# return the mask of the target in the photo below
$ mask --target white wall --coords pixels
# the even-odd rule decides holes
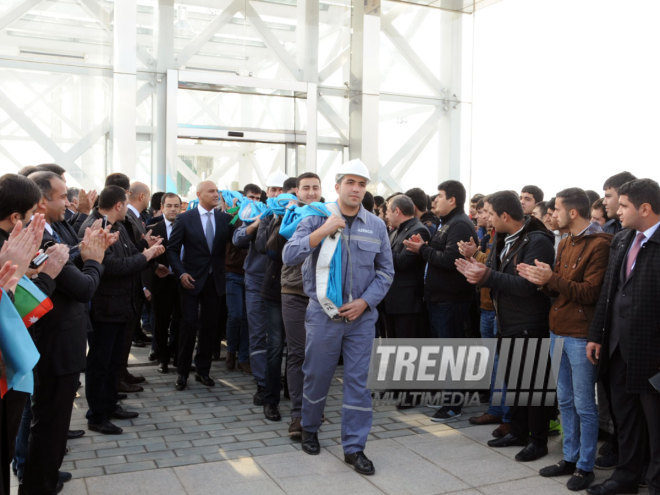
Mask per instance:
[[[642,0],[628,2],[605,0],[503,0],[475,13],[474,74],[472,131],[471,192],[487,193],[502,189],[519,189],[525,184],[538,184],[549,198],[562,188],[576,186],[601,192],[602,184],[608,176],[626,169],[637,176],[660,179],[660,12],[660,0]]]

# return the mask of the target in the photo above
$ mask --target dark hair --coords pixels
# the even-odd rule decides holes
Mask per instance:
[[[412,188],[405,192],[405,195],[409,197],[413,202],[416,208],[421,212],[427,211],[429,199],[427,194],[423,190],[419,188]]]
[[[261,195],[262,191],[260,187],[258,185],[251,183],[250,183],[244,186],[244,194],[246,194],[250,192]]]
[[[576,209],[581,218],[590,219],[590,202],[588,197],[583,189],[575,187],[571,188],[568,188],[561,191],[556,194],[556,198],[561,198],[563,205],[569,210]]]
[[[536,204],[537,203],[544,200],[544,194],[542,190],[538,187],[534,185],[526,185],[521,189],[521,193],[527,193],[531,194],[534,198]]]
[[[62,178],[66,170],[59,165],[52,163],[47,163],[45,164],[40,164],[35,167],[35,171],[45,171],[54,173]]]
[[[608,219],[608,217],[606,209],[603,203],[603,198],[600,198],[593,202],[594,203],[590,206],[592,210],[596,210],[596,209],[601,211],[605,219]]]
[[[288,192],[297,187],[297,178],[295,177],[288,177],[283,183],[283,192]]]
[[[438,191],[444,191],[447,199],[455,198],[455,204],[457,209],[462,210],[464,209],[466,194],[465,188],[461,182],[454,180],[447,180],[438,185]]]
[[[32,173],[37,171],[37,170],[36,166],[35,166],[30,165],[22,167],[18,172],[18,176],[19,175],[26,177],[30,175]]]
[[[548,207],[546,202],[542,201],[541,201],[537,203],[536,202],[535,208],[540,208],[541,210],[541,216],[545,216],[548,212]]]
[[[168,192],[166,193],[162,193],[161,201],[160,206],[161,207],[164,205],[168,198],[176,197],[179,201],[181,204],[181,200],[180,196],[175,193]]]
[[[160,191],[159,191],[152,194],[150,203],[150,207],[152,210],[154,212],[160,209],[162,203],[162,199],[165,194],[164,192]]]
[[[389,202],[390,211],[394,212],[398,208],[404,216],[414,216],[414,205],[411,199],[407,196],[402,194],[398,194],[392,198]]]
[[[67,189],[67,198],[70,203],[74,198],[79,196],[80,191],[78,188],[72,187]]]
[[[656,214],[660,214],[660,187],[657,182],[651,179],[646,178],[642,179],[637,179],[627,182],[621,186],[618,191],[619,196],[626,195],[629,201],[634,205],[637,210],[642,204],[646,203],[650,204],[652,211]]]
[[[375,205],[379,207],[383,205],[385,202],[385,198],[384,200],[383,196],[377,195],[373,197],[375,198],[374,199]],[[396,194],[400,194],[402,193],[398,193]]]
[[[0,177],[0,219],[4,220],[14,213],[18,213],[23,217],[34,205],[40,201],[42,194],[38,186],[31,180],[21,175],[15,174],[6,174]]]
[[[312,172],[304,172],[296,178],[296,187],[300,187],[300,182],[304,179],[317,179],[320,184],[321,180],[320,178],[316,173]]]
[[[485,197],[485,195],[478,193],[477,193],[473,195],[470,201],[470,203],[477,203]]]
[[[625,171],[614,175],[608,178],[603,185],[603,190],[611,188],[615,189],[618,194],[618,189],[624,184],[637,178],[629,172]]]
[[[120,186],[114,185],[109,185],[104,188],[101,192],[99,196],[98,207],[103,210],[108,210],[113,208],[117,203],[127,201],[126,190]]]
[[[601,197],[600,196],[596,191],[592,190],[585,190],[585,193],[589,199],[590,204],[592,204],[597,200]]]
[[[555,197],[551,197],[546,203],[548,210],[555,210],[555,205],[556,199]]]
[[[268,198],[266,191],[262,190],[261,189],[260,196],[260,201],[264,203],[266,203],[266,202]]]
[[[53,172],[47,171],[38,171],[30,174],[29,179],[33,181],[37,185],[41,191],[42,196],[49,200],[53,199],[50,197],[52,189],[52,180],[55,179],[63,181],[63,178],[59,175]]]
[[[118,173],[113,173],[108,175],[105,180],[105,186],[111,186],[111,185],[120,187],[126,191],[130,189],[130,180],[128,176],[122,173],[116,172]]]
[[[506,212],[513,220],[518,221],[523,220],[524,216],[521,203],[516,193],[512,191],[499,191],[487,196],[486,200],[491,206],[494,212],[499,216]]]
[[[372,213],[373,213],[374,209],[374,199],[372,194],[368,191],[366,191],[362,201],[362,204],[366,210]]]
[[[477,201],[475,206],[476,210],[479,210],[483,208],[485,202],[486,196],[483,196]]]

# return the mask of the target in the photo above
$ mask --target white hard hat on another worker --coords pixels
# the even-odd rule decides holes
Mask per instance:
[[[267,180],[266,187],[270,187],[283,188],[283,184],[289,177],[284,173],[280,171],[276,171],[268,176]]]
[[[340,182],[344,176],[349,175],[353,175],[365,178],[367,181],[371,181],[368,167],[359,159],[353,159],[349,161],[344,163],[338,167],[335,178],[336,182]]]

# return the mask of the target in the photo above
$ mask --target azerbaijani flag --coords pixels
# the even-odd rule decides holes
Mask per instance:
[[[0,398],[10,389],[25,392],[32,393],[34,385],[32,371],[40,356],[29,334],[21,316],[8,296],[3,289],[0,293]]]
[[[40,319],[44,315],[53,308],[51,300],[32,282],[24,275],[19,281],[14,294],[14,304],[26,327],[29,327]]]

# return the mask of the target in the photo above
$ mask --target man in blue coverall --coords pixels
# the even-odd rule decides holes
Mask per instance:
[[[361,204],[370,177],[367,167],[359,160],[351,160],[340,167],[336,175],[336,186],[338,210],[329,217],[310,216],[303,219],[283,250],[283,263],[293,266],[304,261],[302,268],[304,289],[309,298],[305,321],[306,335],[302,413],[302,449],[313,456],[320,453],[318,433],[328,392],[340,355],[344,364],[342,419],[342,444],[346,461],[360,474],[372,475],[375,471],[373,464],[363,453],[372,421],[371,393],[366,386],[377,313],[376,306],[385,296],[393,280],[394,272],[390,244],[385,225],[382,220],[365,210]],[[340,231],[342,303],[332,320],[321,306],[317,292],[317,264],[323,241],[334,237]]]

